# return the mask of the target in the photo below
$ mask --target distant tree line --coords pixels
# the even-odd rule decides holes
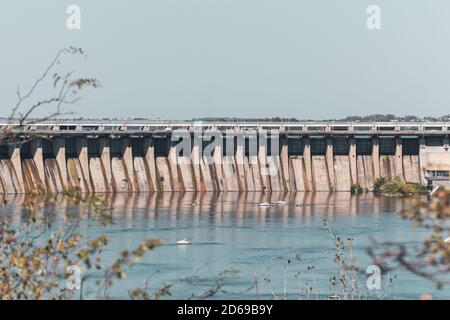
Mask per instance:
[[[408,122],[418,122],[427,121],[431,122],[446,121],[450,121],[450,115],[446,115],[438,117],[425,117],[421,118],[413,115],[397,116],[393,114],[371,114],[373,115],[361,116],[348,116],[343,118],[333,119],[325,119],[326,121],[359,122],[389,122],[393,121]],[[292,117],[291,118],[285,117],[275,117],[253,118],[220,117],[207,117],[205,118],[194,118],[193,121],[211,121],[234,122],[289,122],[312,121],[311,119],[300,119]]]
[[[405,122],[441,122],[450,121],[450,114],[437,117],[418,117],[413,115],[397,116],[393,114],[371,114],[373,115],[359,116],[349,116],[342,118],[321,119],[324,121],[347,122],[390,122],[394,121]],[[220,122],[291,122],[314,121],[319,121],[321,120],[305,119],[300,119],[293,117],[262,117],[250,118],[228,117],[203,117],[199,118],[192,118],[191,121]],[[128,121],[165,120],[165,119],[146,118],[142,117],[128,118],[109,118],[105,117],[100,120],[107,121],[118,121],[123,120]],[[79,121],[86,120],[99,120],[80,117],[70,119],[71,120]]]
[[[253,118],[249,118],[227,117],[205,117],[203,118],[194,118],[191,120],[196,121],[208,121],[229,122],[295,122],[302,121],[298,119],[293,117],[289,118],[287,117],[271,117]]]

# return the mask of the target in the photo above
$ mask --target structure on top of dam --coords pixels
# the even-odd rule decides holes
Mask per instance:
[[[182,192],[225,191],[303,192],[308,191],[350,191],[352,184],[357,184],[369,191],[373,190],[374,181],[380,177],[398,177],[406,182],[426,184],[427,180],[449,181],[450,163],[449,139],[450,123],[425,122],[415,123],[388,122],[384,123],[306,122],[201,122],[179,121],[75,121],[69,120],[47,121],[23,125],[0,120],[0,131],[6,130],[8,137],[0,147],[0,193],[8,194],[21,193],[56,193],[73,188],[89,193],[178,191]],[[181,142],[183,137],[191,139],[186,143]]]

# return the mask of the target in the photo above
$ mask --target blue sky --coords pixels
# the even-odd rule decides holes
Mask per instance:
[[[6,115],[16,99],[16,87],[19,82],[24,88],[39,75],[59,48],[71,45],[84,47],[89,59],[67,62],[67,67],[76,69],[79,74],[97,77],[104,84],[101,89],[84,93],[82,102],[70,109],[85,117],[136,117],[178,119],[215,116],[248,117],[280,116],[318,119],[377,113],[414,114],[419,116],[449,114],[450,110],[450,2],[442,0],[426,1],[408,0],[384,1],[346,0],[339,1],[329,0],[136,0],[130,1],[46,0],[34,1],[16,0],[3,4],[0,13],[0,31],[1,51],[0,71],[1,115]],[[371,3],[381,7],[382,30],[370,32],[366,26],[366,9]],[[69,31],[66,27],[66,9],[71,3],[81,7],[81,30]],[[43,86],[38,93],[45,96],[47,88]]]

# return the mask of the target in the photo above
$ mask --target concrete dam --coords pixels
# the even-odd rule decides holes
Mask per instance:
[[[450,159],[449,143],[450,123],[400,123],[396,122],[376,123],[291,122],[287,123],[146,121],[69,121],[65,120],[22,125],[8,122],[0,123],[0,130],[7,132],[0,147],[0,194],[46,193],[55,194],[72,189],[77,189],[84,193],[165,192],[301,192],[312,191],[319,192],[350,191],[353,184],[358,184],[367,191],[372,191],[376,179],[380,177],[389,178],[398,177],[408,183],[426,184],[428,179],[449,181]]]

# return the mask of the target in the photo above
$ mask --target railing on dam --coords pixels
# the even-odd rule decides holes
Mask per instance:
[[[43,122],[16,127],[16,123],[0,122],[0,127],[11,126],[9,144],[0,146],[0,193],[57,193],[74,187],[84,192],[110,192],[203,191],[288,192],[321,191],[350,191],[352,184],[358,184],[364,189],[371,191],[376,179],[398,177],[407,182],[424,184],[427,172],[442,172],[445,176],[450,170],[450,157],[448,137],[450,123],[333,123],[329,122],[255,123],[216,122],[76,121]]]
[[[113,134],[158,133],[165,133],[182,129],[193,131],[197,129],[203,130],[216,129],[221,131],[230,130],[277,130],[283,134],[327,134],[338,135],[357,134],[405,135],[417,134],[430,135],[448,135],[450,131],[450,123],[444,122],[420,122],[414,123],[404,122],[375,122],[371,123],[351,122],[347,123],[343,122],[248,122],[186,121],[126,121],[88,120],[77,121],[69,120],[47,121],[20,126],[18,122],[0,119],[0,128],[8,126],[14,127],[14,132],[19,133],[62,134]]]

